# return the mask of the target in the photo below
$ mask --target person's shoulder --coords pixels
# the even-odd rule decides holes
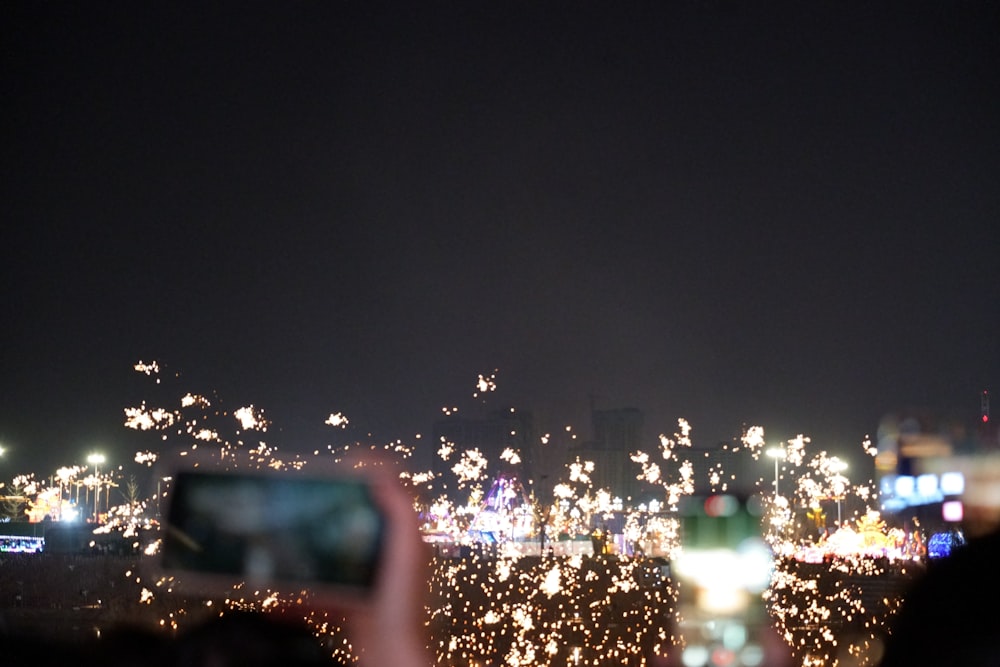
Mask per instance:
[[[126,626],[111,629],[98,638],[78,642],[46,640],[29,636],[0,635],[0,665],[61,664],[77,667],[110,667],[141,664],[150,667],[337,667],[341,664],[324,650],[321,640],[302,623],[279,620],[258,612],[232,612],[192,626],[174,636],[168,636]]]
[[[930,561],[924,574],[915,580],[904,596],[897,614],[891,624],[885,655],[880,667],[915,664],[962,664],[970,667],[1000,664],[1000,641],[995,638],[993,616],[981,614],[979,600],[1000,595],[1000,530],[970,540],[948,556]]]
[[[219,665],[219,656],[225,656],[224,666],[277,667],[334,667],[339,664],[323,651],[320,640],[302,623],[280,620],[259,612],[233,612],[204,623],[177,637],[173,649],[178,665]]]
[[[966,543],[956,548],[950,555],[929,561],[925,575],[915,585],[930,585],[939,580],[945,580],[954,585],[963,582],[973,583],[978,586],[985,585],[995,585],[1000,583],[1000,542],[1000,530],[994,530],[984,535],[973,538]]]
[[[117,652],[110,643],[93,641],[79,642],[26,635],[5,635],[0,638],[0,664],[7,665],[56,664],[72,665],[76,667],[107,666],[130,663],[124,660],[115,660],[112,651]],[[151,661],[146,663],[155,667],[160,663]],[[146,654],[137,653],[141,656]]]

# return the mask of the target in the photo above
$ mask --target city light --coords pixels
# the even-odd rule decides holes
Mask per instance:
[[[786,450],[782,447],[773,447],[766,450],[766,455],[774,459],[774,494],[776,498],[779,494],[779,461],[786,459]]]
[[[99,522],[99,508],[100,484],[100,465],[104,464],[106,460],[102,453],[93,453],[87,456],[87,462],[94,467],[93,480],[94,501],[93,510],[93,521],[95,524]]]
[[[700,635],[683,614],[685,584],[697,587],[700,608],[722,615],[739,613],[752,598],[801,664],[874,665],[877,648],[902,598],[903,582],[921,570],[926,554],[924,535],[885,525],[871,481],[853,484],[845,461],[824,451],[810,452],[811,440],[802,434],[778,446],[766,447],[762,426],[747,428],[739,455],[760,468],[769,456],[774,462],[773,496],[761,478],[751,499],[759,508],[756,548],[703,546],[692,541],[692,524],[683,509],[696,490],[691,424],[679,418],[676,433],[660,435],[657,446],[623,455],[649,493],[637,503],[594,484],[596,462],[570,457],[559,473],[521,485],[514,474],[496,474],[497,464],[516,470],[524,453],[508,447],[497,461],[488,461],[482,451],[441,441],[436,450],[446,473],[410,469],[413,452],[405,443],[331,445],[307,455],[287,456],[263,439],[271,425],[260,407],[223,409],[201,394],[181,392],[179,406],[127,408],[125,426],[155,438],[159,451],[138,452],[133,462],[142,468],[156,467],[161,456],[194,457],[220,469],[250,467],[297,471],[329,461],[342,466],[349,449],[378,452],[413,495],[423,537],[436,551],[426,623],[438,665],[501,664],[522,667],[566,665],[653,664],[667,656],[689,661],[701,654],[727,656],[728,664],[760,664],[761,654],[745,623],[727,628],[725,645]],[[297,614],[347,662],[358,660],[345,638],[343,620],[306,609],[309,591],[283,592],[236,587],[198,603],[180,595],[182,581],[151,577],[143,568],[122,573],[141,590],[134,604],[165,609],[158,626],[173,632],[201,617],[192,602],[218,613],[228,610],[278,608]],[[126,534],[144,559],[157,557],[160,505],[170,495],[171,477],[151,469],[149,496],[104,508],[106,519],[93,534]],[[78,472],[60,468],[59,488],[50,489],[24,476],[17,484],[39,521]],[[731,521],[741,517],[732,495],[718,492],[697,504],[704,517]],[[100,475],[107,459],[97,452],[90,454],[96,526],[101,486],[125,485],[121,469]],[[539,446],[551,447],[561,436],[570,444],[576,436],[568,426],[564,435],[543,435]],[[350,420],[334,410],[325,423],[340,432]],[[830,501],[836,501],[836,523],[826,519]],[[496,386],[481,379],[478,390],[492,393]],[[848,497],[855,511],[844,517],[842,503]],[[731,479],[714,468],[709,480]],[[779,480],[786,480],[785,496],[779,494]]]
[[[830,457],[830,463],[829,468],[832,473],[831,482],[832,491],[837,503],[837,526],[842,525],[841,504],[849,484],[849,480],[842,473],[847,470],[848,464],[837,457]]]

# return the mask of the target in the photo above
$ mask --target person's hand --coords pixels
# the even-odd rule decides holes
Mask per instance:
[[[420,537],[417,515],[411,498],[395,474],[395,468],[390,465],[378,465],[378,459],[361,459],[361,465],[354,465],[354,472],[369,481],[375,502],[383,515],[385,524],[379,568],[373,588],[360,594],[336,591],[316,590],[303,603],[312,612],[344,617],[347,636],[363,667],[427,667],[432,661],[428,648],[429,638],[426,624],[432,556],[432,550]]]
[[[426,667],[432,663],[427,648],[426,612],[431,566],[431,551],[420,537],[416,513],[410,497],[397,480],[383,472],[372,476],[373,490],[379,507],[385,513],[387,528],[384,538],[382,561],[372,599],[351,622],[350,634],[361,656],[361,664],[367,667]]]

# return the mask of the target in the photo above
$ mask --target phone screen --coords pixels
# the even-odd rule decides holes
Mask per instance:
[[[299,585],[313,583],[361,589],[370,588],[377,573],[384,521],[373,501],[367,484],[361,479],[313,477],[303,475],[186,470],[175,474],[160,563],[164,569],[214,575],[228,575],[255,584],[290,582]]]
[[[685,639],[683,664],[712,664],[737,666],[769,664],[764,658],[769,646],[769,622],[762,595],[769,582],[774,557],[762,536],[762,505],[759,496],[746,497],[729,494],[685,497],[680,505],[682,553],[671,565],[680,585],[679,606],[682,618],[681,631]]]

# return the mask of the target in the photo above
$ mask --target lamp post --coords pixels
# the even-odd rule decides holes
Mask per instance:
[[[774,495],[776,498],[779,494],[778,488],[779,480],[779,461],[786,458],[786,450],[780,446],[767,449],[765,453],[770,457],[774,459],[774,468],[775,472],[774,483]]]
[[[103,454],[99,453],[92,453],[87,458],[87,462],[94,466],[95,489],[94,498],[94,524],[98,523],[98,507],[100,482],[99,471],[99,466],[105,462],[105,458]]]
[[[161,483],[168,483],[172,480],[172,476],[167,476],[163,477],[157,477],[157,492],[156,496],[157,500],[156,505],[156,514],[158,520],[161,516],[161,500],[162,496],[161,489]]]
[[[848,468],[848,464],[837,457],[831,457],[830,462],[830,469],[834,474],[831,480],[831,487],[834,492],[837,504],[837,523],[838,529],[841,525],[842,520],[841,511],[841,501],[844,496],[844,492],[846,489],[846,485],[849,480],[844,476],[841,473]]]

